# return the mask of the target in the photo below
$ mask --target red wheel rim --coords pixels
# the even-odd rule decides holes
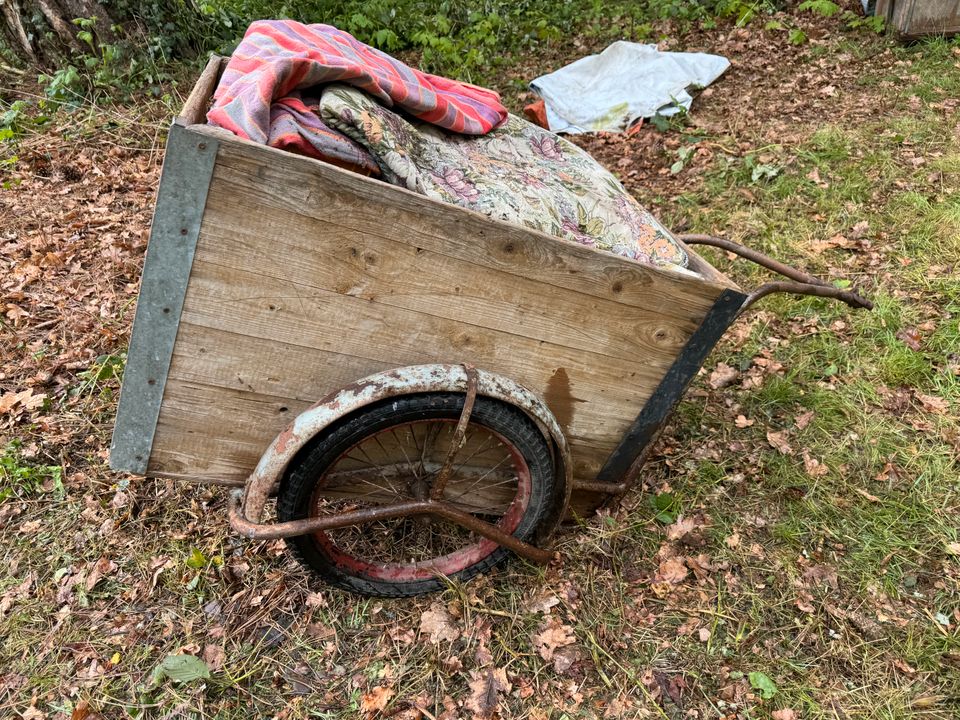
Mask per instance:
[[[383,562],[366,560],[341,548],[328,531],[319,531],[311,535],[336,566],[351,574],[387,582],[407,582],[432,579],[440,575],[451,576],[483,560],[499,547],[496,543],[486,538],[475,536],[476,540],[454,551],[425,560],[402,562]],[[498,528],[512,535],[517,530],[527,510],[532,492],[532,484],[529,466],[518,448],[502,434],[488,427],[471,423],[470,428],[480,427],[492,437],[499,441],[508,452],[516,482],[516,491],[511,502],[496,524]],[[438,418],[395,425],[368,436],[345,451],[331,464],[318,482],[310,502],[312,515],[324,514],[322,506],[326,501],[323,494],[328,477],[341,461],[362,445],[388,433],[396,433],[397,428],[425,423],[444,423],[453,426],[457,420]]]

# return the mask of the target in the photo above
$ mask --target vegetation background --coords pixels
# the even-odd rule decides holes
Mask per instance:
[[[960,88],[960,43],[941,37],[906,46],[859,12],[859,0],[710,0],[417,2],[252,2],[2,0],[0,9],[0,464],[0,716],[26,718],[493,718],[748,718],[752,720],[954,718],[960,714]],[[315,585],[289,558],[281,543],[251,544],[228,532],[222,491],[114,475],[105,464],[167,126],[209,52],[229,53],[251,18],[284,16],[332,23],[424,69],[495,87],[518,112],[530,79],[622,38],[658,42],[664,48],[718,52],[733,60],[731,70],[678,120],[652,122],[636,134],[576,138],[674,229],[723,234],[840,283],[854,281],[877,303],[872,314],[813,299],[773,298],[743,317],[713,354],[621,509],[582,520],[557,539],[565,562],[545,569],[514,562],[505,570],[434,597],[408,601],[371,601]],[[763,273],[708,252],[710,260],[747,288],[762,282]]]

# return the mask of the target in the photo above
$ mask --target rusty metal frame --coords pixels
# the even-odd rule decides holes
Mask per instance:
[[[629,488],[666,421],[685,392],[689,384],[699,371],[706,357],[737,316],[746,298],[744,294],[729,289],[721,293],[699,327],[691,336],[682,350],[619,443],[600,470],[595,481],[588,484],[576,483],[575,487],[619,495]]]
[[[391,397],[428,392],[464,392],[466,398],[448,456],[441,471],[449,476],[449,467],[458,445],[462,443],[476,396],[492,397],[520,408],[536,423],[553,448],[555,472],[560,485],[559,499],[534,541],[541,543],[550,537],[564,514],[573,484],[569,448],[561,429],[546,404],[532,392],[510,379],[465,365],[438,365],[399,368],[369,376],[328,396],[298,416],[273,442],[248,480],[243,491],[237,491],[231,498],[230,524],[238,532],[253,539],[276,539],[407,515],[430,515],[451,521],[495,542],[534,562],[545,563],[555,558],[555,553],[519,539],[441,500],[437,496],[363,510],[281,523],[265,523],[261,520],[268,497],[276,489],[288,466],[302,449],[317,436],[348,415],[365,406]]]
[[[727,239],[701,234],[685,234],[676,237],[684,243],[694,245],[705,245],[719,248],[733,253],[792,280],[794,282],[775,281],[764,284],[747,296],[740,309],[740,314],[762,298],[775,293],[784,293],[823,297],[841,301],[855,309],[873,309],[873,303],[861,296],[858,292],[840,289],[825,281],[772,258],[758,251]]]

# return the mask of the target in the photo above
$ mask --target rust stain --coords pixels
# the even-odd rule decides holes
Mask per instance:
[[[295,440],[295,437],[292,426],[289,426],[284,429],[276,439],[274,444],[277,452],[282,454],[286,452],[287,447],[291,441]]]
[[[545,400],[549,408],[556,418],[559,425],[566,435],[574,417],[574,404],[586,401],[573,397],[571,390],[571,384],[565,368],[558,368],[548,381],[545,393]]]

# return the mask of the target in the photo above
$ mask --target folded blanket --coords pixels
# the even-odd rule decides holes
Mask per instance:
[[[355,39],[349,34],[326,24],[306,25],[288,20],[254,21],[231,58],[215,93],[213,107],[207,116],[208,122],[252,141],[337,161],[370,172],[377,166],[359,146],[327,128],[311,110],[315,103],[296,92],[332,82],[346,83],[364,90],[387,107],[398,107],[420,120],[455,132],[474,135],[484,134],[503,122],[508,115],[495,92],[421,72]]]
[[[620,182],[585,151],[548,131],[512,115],[501,127],[481,137],[468,137],[447,133],[436,127],[406,119],[377,103],[371,96],[345,85],[335,84],[323,89],[319,109],[323,122],[361,144],[379,164],[382,179],[436,199],[455,204],[501,219],[648,263],[686,267],[689,258],[680,244],[626,191]]]

